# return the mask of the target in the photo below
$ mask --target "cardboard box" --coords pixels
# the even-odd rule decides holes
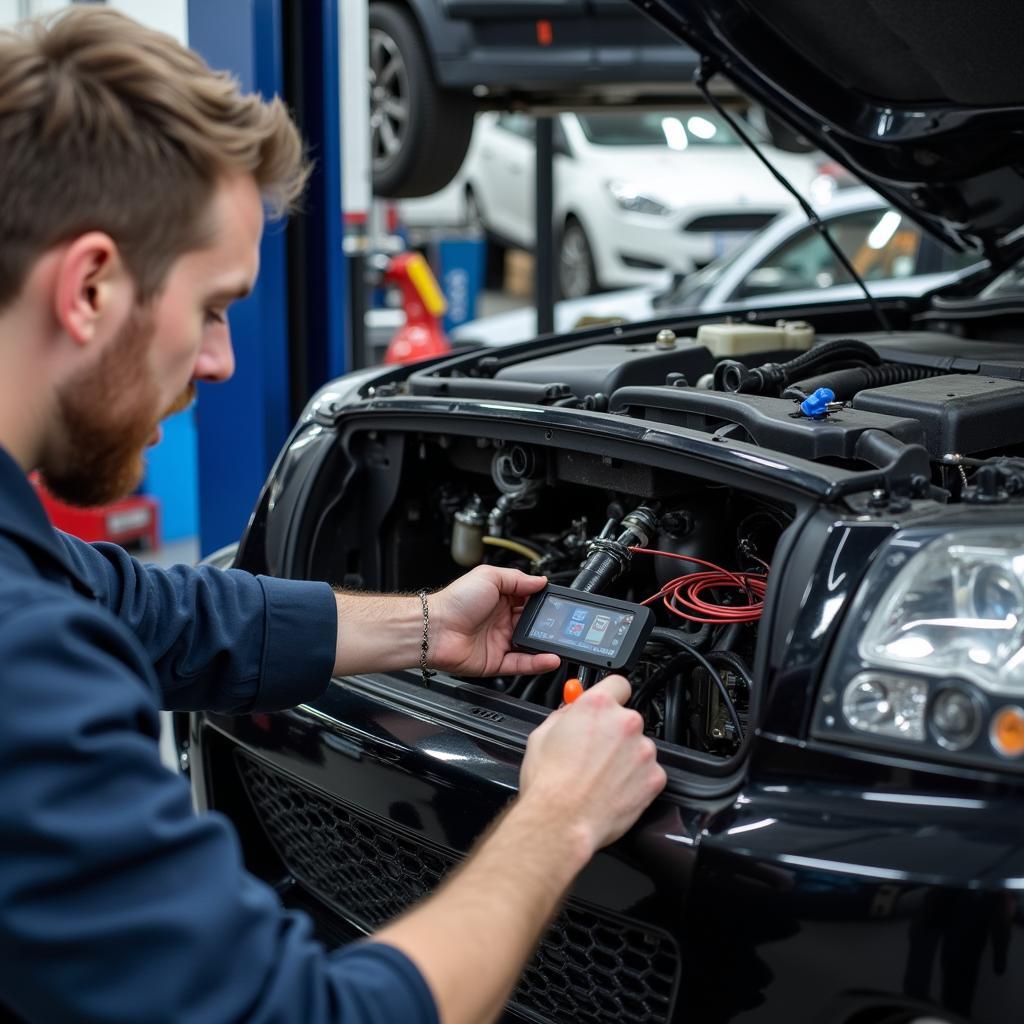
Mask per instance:
[[[506,252],[505,261],[504,290],[509,295],[525,298],[532,298],[534,291],[534,258],[532,254],[518,249],[510,249]]]

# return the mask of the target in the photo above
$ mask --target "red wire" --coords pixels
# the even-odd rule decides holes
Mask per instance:
[[[665,607],[674,615],[694,622],[716,624],[735,622],[753,622],[761,617],[767,584],[767,564],[755,558],[765,569],[765,573],[732,572],[713,563],[691,556],[632,546],[631,552],[674,558],[703,566],[710,571],[689,573],[671,580],[656,593],[641,603],[647,605],[661,599]],[[704,600],[702,596],[703,592],[715,588],[726,588],[743,591],[749,603],[725,606]]]

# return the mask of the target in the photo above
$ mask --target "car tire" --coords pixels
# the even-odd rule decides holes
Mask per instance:
[[[561,234],[559,245],[557,278],[559,295],[562,299],[579,298],[599,290],[591,244],[581,222],[575,216],[570,216],[566,221]]]
[[[461,167],[469,144],[476,104],[470,96],[439,89],[433,77],[429,55],[415,20],[405,9],[393,3],[371,3],[369,10],[369,61],[371,116],[371,155],[374,194],[388,198],[408,198],[432,194],[449,183]]]

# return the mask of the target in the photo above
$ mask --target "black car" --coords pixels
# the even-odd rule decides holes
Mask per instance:
[[[475,111],[483,109],[548,109],[634,105],[639,102],[672,107],[697,93],[690,81],[699,59],[693,51],[678,44],[624,0],[374,0],[369,5],[369,49],[373,178],[376,195],[392,197],[425,196],[445,186],[459,169],[468,148]]]
[[[948,245],[985,254],[985,267],[941,294],[765,310],[722,324],[705,314],[543,338],[497,352],[480,350],[409,368],[368,371],[335,381],[312,400],[269,479],[235,559],[243,569],[385,591],[439,587],[482,559],[544,572],[554,583],[653,608],[657,621],[629,678],[671,781],[633,830],[586,868],[511,998],[509,1017],[537,1022],[806,1022],[872,1024],[1017,1020],[1024,994],[1024,472],[1024,206],[1020,6],[993,2],[961,25],[912,0],[826,6],[793,1],[644,4],[767,106],[849,166]],[[307,908],[327,942],[342,942],[377,926],[434,887],[514,792],[526,737],[560,700],[571,665],[547,676],[474,681],[439,675],[425,688],[416,672],[337,679],[318,703],[277,715],[194,717],[190,734],[196,802],[227,814],[239,829],[248,868],[277,886],[285,903]]]

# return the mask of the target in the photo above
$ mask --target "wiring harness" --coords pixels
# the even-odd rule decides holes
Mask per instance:
[[[762,614],[764,597],[767,587],[768,565],[751,555],[763,569],[755,572],[733,572],[710,562],[692,556],[639,547],[630,547],[632,553],[672,558],[703,566],[705,570],[689,573],[672,579],[656,593],[640,603],[648,605],[660,600],[668,611],[677,617],[703,624],[749,623],[757,621]],[[724,604],[705,598],[708,591],[740,591],[747,598],[745,603]]]

